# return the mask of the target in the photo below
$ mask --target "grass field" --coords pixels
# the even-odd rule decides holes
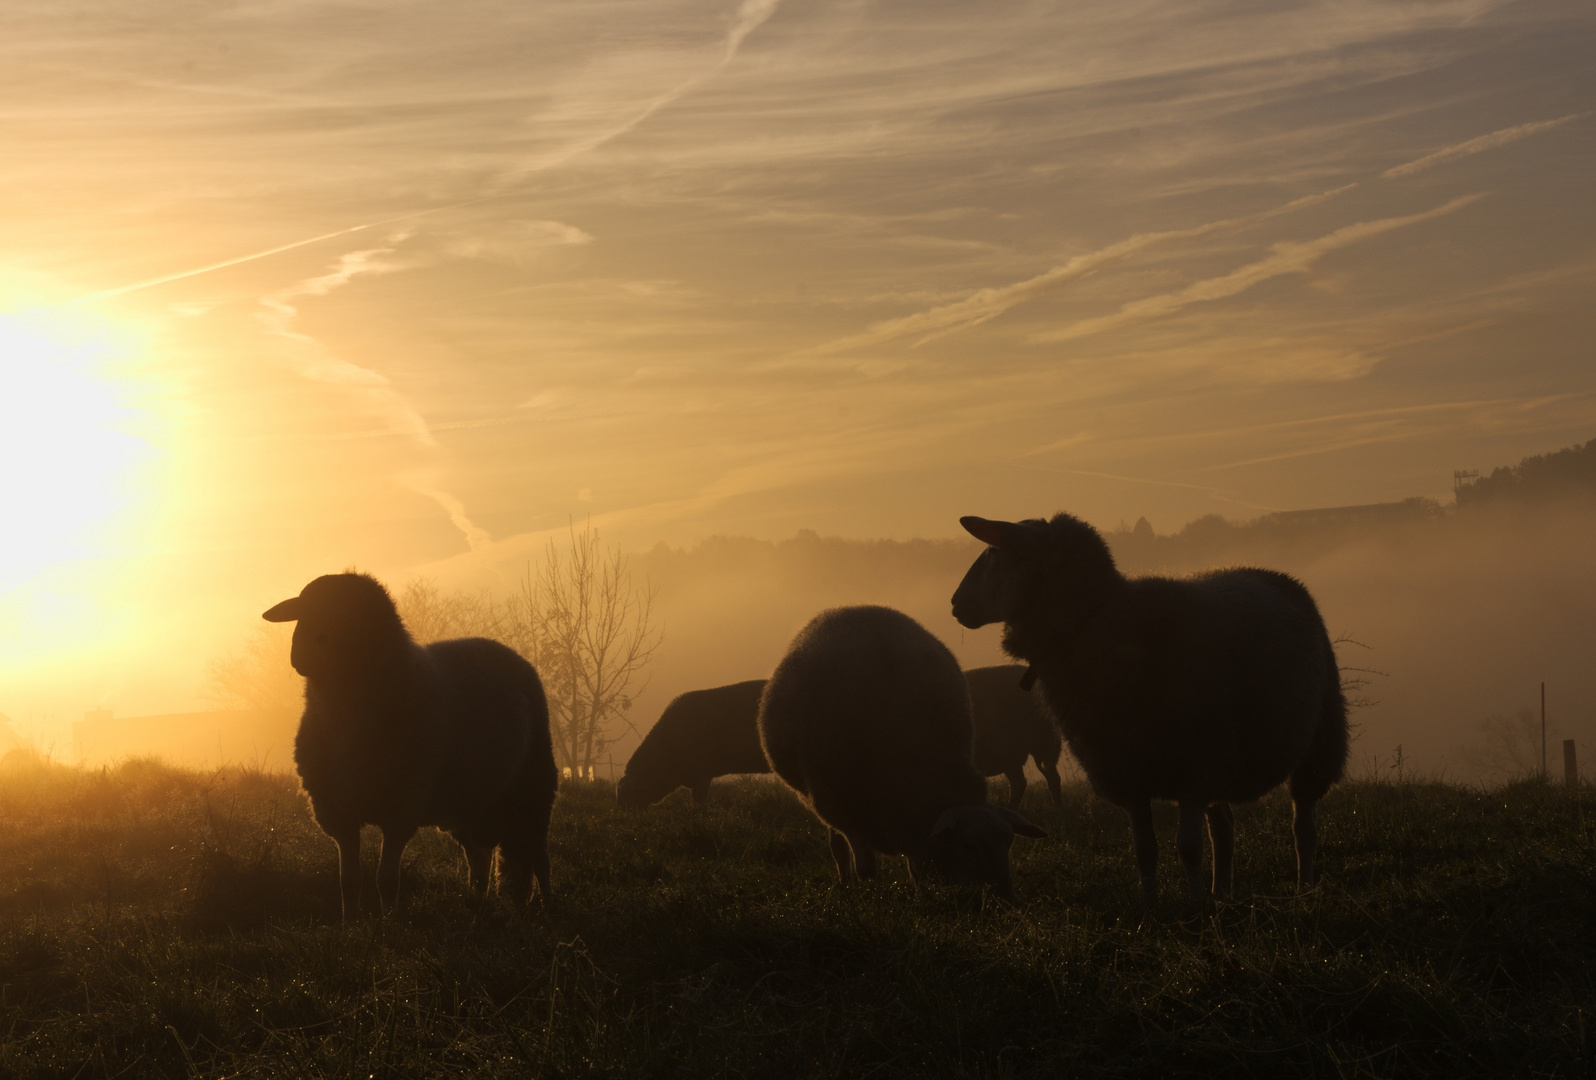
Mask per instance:
[[[782,788],[761,781],[717,782],[711,808],[697,811],[683,791],[645,815],[620,814],[604,782],[563,789],[553,823],[555,900],[525,915],[469,895],[453,843],[428,829],[410,847],[404,911],[347,928],[339,926],[334,847],[313,825],[291,777],[244,772],[204,775],[137,761],[109,771],[77,771],[13,755],[0,769],[0,1076],[1059,1076],[1582,1076],[1596,1072],[1596,807],[1590,795],[1529,783],[1489,792],[1435,784],[1349,784],[1322,806],[1322,886],[1302,898],[1293,894],[1288,804],[1278,796],[1238,812],[1238,898],[1202,915],[1186,909],[1172,847],[1173,813],[1162,816],[1164,911],[1141,918],[1124,815],[1075,785],[1059,809],[1034,785],[1025,809],[1052,837],[1015,845],[1017,909],[957,889],[914,889],[897,859],[881,883],[844,892],[836,883],[821,828]]]

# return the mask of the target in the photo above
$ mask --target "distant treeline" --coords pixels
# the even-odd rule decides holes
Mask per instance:
[[[1504,501],[1544,501],[1596,496],[1596,438],[1581,446],[1574,446],[1546,454],[1526,457],[1517,466],[1503,466],[1457,490],[1457,504],[1461,510]]]
[[[1171,535],[1158,535],[1145,517],[1106,536],[1121,568],[1134,571],[1158,568],[1191,569],[1228,561],[1291,565],[1320,556],[1349,543],[1376,536],[1412,535],[1446,527],[1458,518],[1491,508],[1513,509],[1564,504],[1596,504],[1596,438],[1584,445],[1524,458],[1517,466],[1501,466],[1474,482],[1457,489],[1457,505],[1449,507],[1432,498],[1415,497],[1396,502],[1272,513],[1249,521],[1235,522],[1214,513],[1193,521]]]

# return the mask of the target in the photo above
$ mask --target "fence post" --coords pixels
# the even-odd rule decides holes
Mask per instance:
[[[1578,773],[1576,757],[1576,745],[1574,739],[1565,739],[1563,746],[1566,785],[1570,788],[1578,787]]]

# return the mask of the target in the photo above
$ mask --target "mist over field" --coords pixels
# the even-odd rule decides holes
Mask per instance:
[[[1104,530],[1125,573],[1183,575],[1217,567],[1246,565],[1285,570],[1310,586],[1338,648],[1345,677],[1367,680],[1355,696],[1352,772],[1372,776],[1393,769],[1399,748],[1408,771],[1456,780],[1499,782],[1539,766],[1539,684],[1547,683],[1549,767],[1560,774],[1563,738],[1576,739],[1583,762],[1596,750],[1596,524],[1596,507],[1586,498],[1457,509],[1422,500],[1324,515],[1231,522],[1213,516],[1161,534],[1150,525]],[[951,618],[948,598],[982,545],[969,540],[861,541],[827,538],[808,530],[783,541],[718,536],[681,549],[661,543],[626,557],[635,585],[652,589],[662,638],[599,770],[619,775],[627,757],[670,699],[680,692],[767,676],[797,629],[823,608],[856,603],[883,604],[905,610],[948,644],[965,668],[1012,662],[1000,651],[1000,627],[966,630]],[[268,720],[242,719],[248,731],[219,745],[215,733],[197,740],[174,718],[169,738],[150,734],[146,745],[118,743],[118,753],[147,750],[200,764],[257,760],[287,768],[296,709],[291,701],[299,683],[287,665],[285,631],[266,660],[279,675],[275,700],[290,701]],[[524,566],[508,565],[497,574],[455,580],[419,578],[446,595],[501,595]],[[1527,709],[1537,721],[1509,746],[1486,730],[1492,718],[1512,720]],[[203,657],[210,660],[259,632],[244,615],[232,635]]]

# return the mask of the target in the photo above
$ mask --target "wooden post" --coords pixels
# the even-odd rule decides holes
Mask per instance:
[[[1578,772],[1577,768],[1575,740],[1571,739],[1565,739],[1563,744],[1566,785],[1570,788],[1578,787]]]
[[[1547,778],[1546,716],[1545,697],[1545,684],[1543,681],[1540,685],[1541,701],[1541,724],[1542,746],[1542,778],[1544,782]]]

